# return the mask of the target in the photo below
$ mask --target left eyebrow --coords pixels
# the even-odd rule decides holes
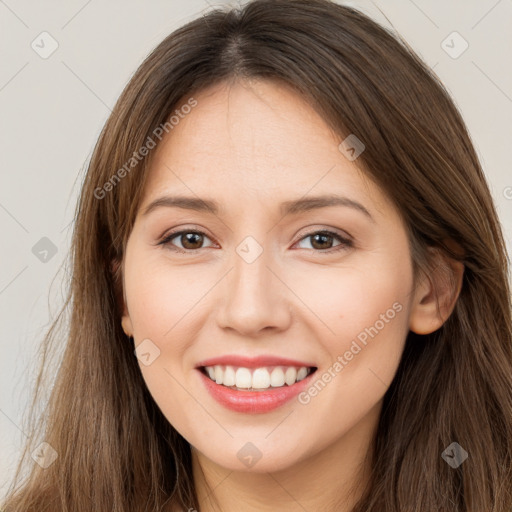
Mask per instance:
[[[282,215],[294,215],[305,212],[328,207],[339,206],[351,208],[363,213],[368,219],[375,223],[374,219],[368,210],[360,203],[347,197],[335,195],[323,195],[321,196],[311,197],[288,201],[281,203],[280,210]],[[144,210],[142,215],[147,215],[154,210],[161,207],[173,207],[218,215],[221,209],[217,201],[210,199],[204,199],[186,196],[163,196],[150,203]]]
[[[375,220],[367,209],[360,203],[347,197],[336,195],[321,195],[323,196],[318,196],[283,202],[280,207],[281,212],[283,216],[290,214],[292,215],[317,209],[336,206],[339,206],[351,208],[362,213],[375,224]]]

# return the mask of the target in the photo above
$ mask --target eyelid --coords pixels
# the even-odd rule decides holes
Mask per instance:
[[[316,225],[305,227],[304,231],[299,234],[296,243],[301,240],[305,237],[314,235],[315,234],[325,232],[334,234],[339,237],[347,241],[353,242],[354,240],[352,236],[348,232],[332,227],[321,227],[315,228]]]
[[[207,236],[211,239],[213,239],[206,231],[204,228],[198,225],[190,224],[192,225],[186,225],[183,227],[178,227],[167,230],[158,238],[161,241],[165,240],[172,236],[175,236],[184,232],[196,232]]]
[[[306,232],[299,237],[292,247],[305,240],[317,234],[324,234],[338,240],[340,243],[328,249],[321,250],[305,249],[316,256],[327,255],[339,253],[345,250],[353,249],[355,246],[353,238],[347,234],[340,234],[339,230],[332,228],[325,228],[321,229],[314,229]]]
[[[199,234],[205,236],[214,242],[214,238],[209,235],[204,229],[197,226],[193,227],[189,227],[185,226],[184,228],[180,228],[172,229],[160,237],[156,245],[166,245],[170,244],[170,241],[180,235],[187,233],[192,233]],[[202,249],[192,250],[184,250],[177,247],[177,251],[188,252],[197,252]]]

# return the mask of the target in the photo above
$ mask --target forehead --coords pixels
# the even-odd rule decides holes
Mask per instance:
[[[253,80],[233,83],[221,83],[193,95],[198,104],[188,113],[183,115],[155,149],[144,194],[143,205],[159,196],[163,191],[203,197],[215,196],[220,204],[229,203],[239,197],[255,196],[263,201],[280,198],[284,201],[304,196],[338,193],[348,197],[355,196],[373,203],[375,208],[393,207],[379,189],[364,173],[355,162],[351,162],[337,149],[343,137],[335,134],[315,110],[288,85],[272,81]],[[188,98],[184,98],[177,107],[187,102]]]

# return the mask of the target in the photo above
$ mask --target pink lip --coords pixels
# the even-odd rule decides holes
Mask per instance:
[[[269,366],[283,366],[308,367],[317,367],[311,363],[268,355],[264,355],[252,358],[235,355],[226,355],[209,359],[199,362],[196,366],[196,368],[219,365],[229,365],[238,367],[255,368]]]
[[[236,412],[247,413],[265,413],[273,410],[283,405],[292,399],[307,387],[310,383],[312,377],[315,372],[310,373],[308,376],[290,386],[285,384],[283,387],[271,388],[265,391],[240,391],[218,384],[205,375],[201,369],[197,369],[205,386],[208,391],[215,400],[225,407]],[[305,366],[301,362],[301,366]]]

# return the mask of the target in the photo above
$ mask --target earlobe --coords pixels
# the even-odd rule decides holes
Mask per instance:
[[[124,298],[124,291],[121,295],[121,303],[122,315],[121,322],[123,330],[128,337],[133,337],[133,327],[131,319],[127,309],[125,297]]]
[[[133,335],[133,330],[131,320],[128,314],[123,314],[122,321],[121,320],[123,330],[128,337],[132,337]]]
[[[123,330],[127,336],[132,337],[133,335],[133,328],[131,320],[127,310],[125,297],[124,296],[124,288],[122,282],[122,274],[121,261],[116,259],[111,262],[111,271],[113,278],[116,298],[122,317],[121,322]]]
[[[409,329],[417,334],[423,335],[432,333],[443,325],[452,313],[461,291],[464,271],[464,263],[451,258],[436,247],[433,268],[428,275],[423,275],[416,288],[410,316]]]

